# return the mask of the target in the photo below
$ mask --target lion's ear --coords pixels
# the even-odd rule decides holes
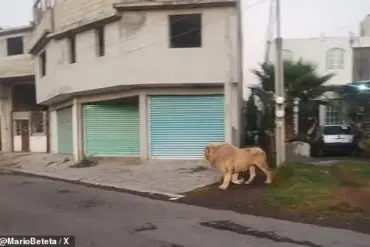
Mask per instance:
[[[205,147],[204,153],[205,157],[209,157],[210,151],[210,146],[209,145]]]

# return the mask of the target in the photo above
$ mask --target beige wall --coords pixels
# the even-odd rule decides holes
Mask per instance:
[[[236,10],[232,8],[210,8],[206,9],[174,11],[124,12],[122,20],[107,25],[105,29],[106,53],[105,57],[96,57],[95,36],[94,31],[87,31],[76,36],[77,63],[68,65],[68,44],[66,40],[52,40],[45,48],[47,56],[47,76],[40,78],[38,60],[36,59],[36,66],[37,102],[41,103],[60,94],[77,92],[121,85],[156,84],[176,83],[180,84],[195,83],[223,83],[231,80],[236,82],[237,74],[235,64],[237,60],[236,55],[237,46],[236,35]],[[194,13],[199,12],[203,13],[202,48],[184,49],[168,49],[168,14]],[[54,9],[57,13],[58,6]]]
[[[31,32],[19,32],[21,33],[5,35],[0,35],[0,77],[10,77],[19,76],[30,75],[34,73],[33,61],[31,59],[31,55],[27,54],[27,49],[31,36]],[[23,36],[24,36],[24,50],[25,54],[18,55],[12,56],[7,56],[7,50],[6,39],[12,37]]]

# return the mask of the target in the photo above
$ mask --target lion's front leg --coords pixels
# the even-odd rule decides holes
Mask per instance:
[[[240,173],[233,173],[232,176],[231,181],[233,184],[237,184],[238,185],[243,183],[244,181],[244,179],[243,178],[239,179],[238,180],[239,174]]]
[[[223,179],[223,183],[218,187],[223,190],[224,190],[228,188],[230,184],[232,176],[232,172],[226,172],[224,175]]]

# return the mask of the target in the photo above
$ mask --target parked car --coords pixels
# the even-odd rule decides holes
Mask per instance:
[[[356,151],[358,146],[352,129],[350,125],[341,125],[326,125],[318,127],[315,137],[311,145],[311,156],[316,157],[323,156],[325,153],[330,152],[342,153],[348,155],[352,155]]]

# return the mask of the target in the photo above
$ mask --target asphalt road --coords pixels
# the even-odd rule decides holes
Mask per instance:
[[[170,202],[158,201],[123,193],[108,191],[56,181],[38,178],[2,174],[0,178],[0,235],[13,234],[42,235],[63,234],[76,236],[76,246],[81,247],[95,246],[108,247],[222,247],[230,246],[237,247],[251,246],[255,247],[266,246],[286,247],[299,246],[318,247],[341,246],[345,247],[358,246],[370,246],[370,236],[345,230],[319,227],[296,223],[251,216],[241,215],[234,213],[184,205]]]

